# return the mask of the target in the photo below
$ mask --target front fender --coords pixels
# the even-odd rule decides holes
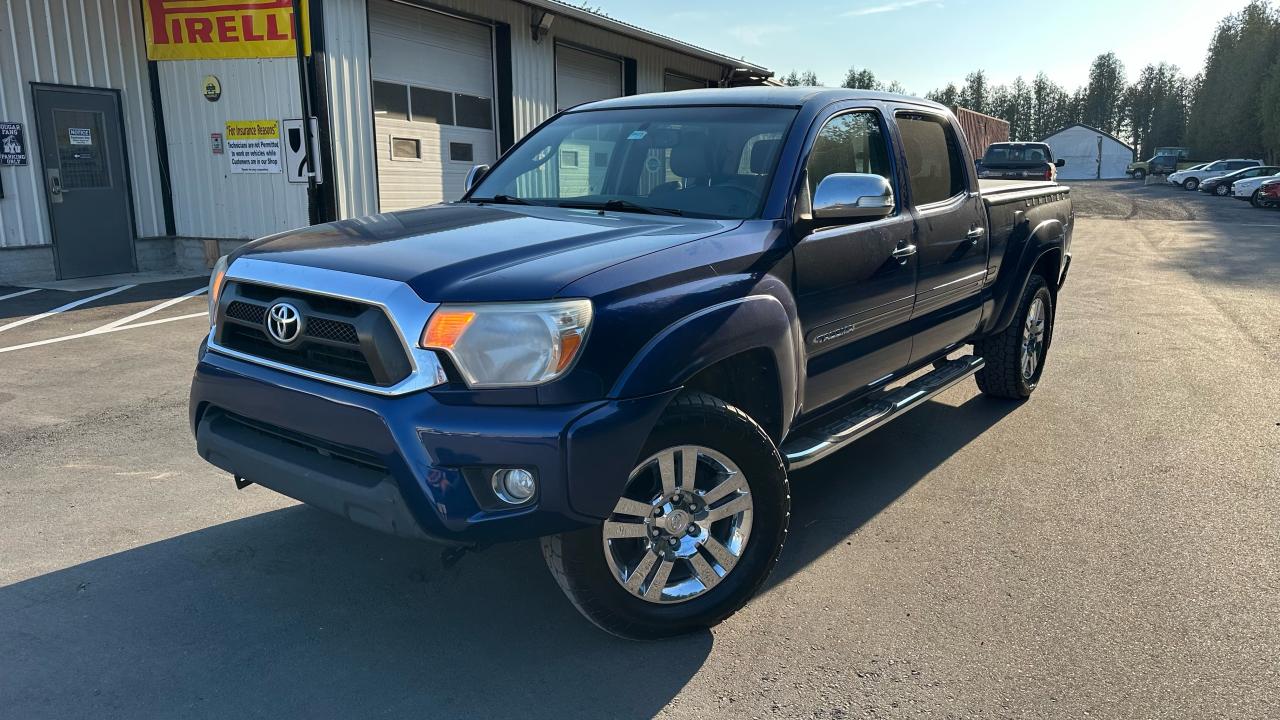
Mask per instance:
[[[992,288],[993,309],[989,315],[990,321],[983,330],[987,333],[997,333],[1003,331],[1012,321],[1033,270],[1041,259],[1048,253],[1056,251],[1065,254],[1066,232],[1064,224],[1055,218],[1043,221],[1030,231],[1026,240],[1019,249],[1010,248],[1009,254],[1017,257],[1006,256],[1002,262],[1000,272]],[[1058,278],[1050,278],[1056,285]],[[1056,271],[1061,272],[1061,261]]]
[[[688,315],[670,325],[645,344],[620,375],[610,394],[614,398],[636,397],[660,393],[682,385],[700,371],[742,352],[764,348],[770,351],[777,366],[784,434],[795,414],[801,368],[798,321],[794,306],[788,295],[783,298],[757,289],[759,293],[717,304]]]

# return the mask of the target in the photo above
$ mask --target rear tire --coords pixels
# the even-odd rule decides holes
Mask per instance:
[[[1054,315],[1054,299],[1044,278],[1038,274],[1031,276],[1013,320],[1005,330],[975,343],[975,350],[985,361],[985,365],[975,376],[980,390],[986,395],[999,398],[1021,400],[1026,399],[1038,386],[1052,335]]]
[[[1145,180],[1148,173],[1144,170],[1139,169],[1134,171],[1133,176],[1134,179],[1141,181]]]
[[[550,571],[571,602],[588,620],[607,632],[627,639],[648,640],[679,635],[716,625],[736,612],[757,592],[774,567],[787,533],[790,500],[788,480],[781,456],[766,432],[742,411],[704,393],[684,393],[674,400],[650,435],[613,514],[601,525],[542,538],[542,551]]]
[[[1199,186],[1199,180],[1195,178],[1189,178],[1184,180],[1182,184],[1184,189],[1190,191],[1195,191]]]
[[[1232,189],[1227,185],[1221,184],[1214,188],[1214,194],[1220,197],[1225,197],[1229,195]]]

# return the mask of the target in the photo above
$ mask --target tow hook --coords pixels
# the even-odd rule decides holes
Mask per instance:
[[[250,485],[254,484],[253,481],[248,480],[238,475],[233,475],[235,485],[238,490],[242,490]]]

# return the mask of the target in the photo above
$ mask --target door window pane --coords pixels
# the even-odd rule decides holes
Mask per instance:
[[[807,168],[810,194],[814,192],[823,178],[835,173],[860,173],[875,174],[892,180],[892,171],[884,135],[877,116],[870,112],[856,112],[838,116],[827,122],[816,138],[808,160]]]
[[[63,190],[106,188],[112,186],[103,133],[103,116],[101,112],[54,109],[53,113],[59,160],[60,179]]]
[[[412,120],[416,122],[433,123],[448,125],[454,124],[453,95],[447,92],[418,87],[410,87],[412,114]]]
[[[490,99],[460,94],[455,95],[457,114],[457,126],[485,129],[492,129],[492,108]]]
[[[964,154],[953,130],[940,119],[932,116],[903,114],[897,117],[897,123],[903,142],[913,203],[918,206],[942,201],[964,192],[966,188]]]
[[[463,142],[449,142],[450,160],[457,162],[472,162],[474,157],[472,144]]]
[[[393,159],[421,159],[420,147],[420,143],[419,139],[409,138],[393,137],[391,143],[391,155]]]
[[[408,93],[405,85],[380,81],[373,81],[373,103],[375,116],[380,118],[406,120],[409,118]]]

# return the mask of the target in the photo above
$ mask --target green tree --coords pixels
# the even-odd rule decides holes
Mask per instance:
[[[1265,148],[1266,161],[1273,164],[1280,162],[1280,58],[1273,63],[1260,92],[1258,105],[1263,147]]]
[[[956,106],[959,102],[959,91],[953,83],[949,83],[945,88],[931,91],[925,94],[925,98],[948,107]]]
[[[1224,18],[1219,25],[1209,49],[1202,80],[1195,91],[1189,123],[1188,138],[1196,153],[1205,157],[1239,156],[1260,157],[1276,152],[1276,147],[1267,140],[1264,118],[1277,112],[1275,103],[1268,105],[1268,98],[1264,91],[1280,48],[1280,21],[1275,10],[1264,0],[1255,0],[1239,12]]]
[[[874,90],[881,90],[882,86],[873,72],[868,69],[863,69],[859,70],[856,66],[851,66],[847,72],[846,76],[842,84],[843,88]]]
[[[1069,125],[1071,121],[1070,97],[1061,86],[1051,81],[1045,73],[1039,72],[1031,84],[1031,95],[1032,137],[1043,138]]]
[[[793,87],[804,86],[820,86],[821,84],[813,71],[809,70],[798,73],[793,69],[788,75],[782,77],[781,81],[784,85]]]
[[[1079,114],[1083,123],[1113,134],[1121,132],[1124,124],[1124,114],[1123,110],[1127,84],[1123,64],[1114,53],[1106,53],[1097,56],[1091,65],[1088,84],[1085,89],[1082,103]]]
[[[977,70],[966,76],[964,85],[959,92],[958,102],[960,106],[982,113],[986,114],[990,98],[990,90],[985,71]]]

